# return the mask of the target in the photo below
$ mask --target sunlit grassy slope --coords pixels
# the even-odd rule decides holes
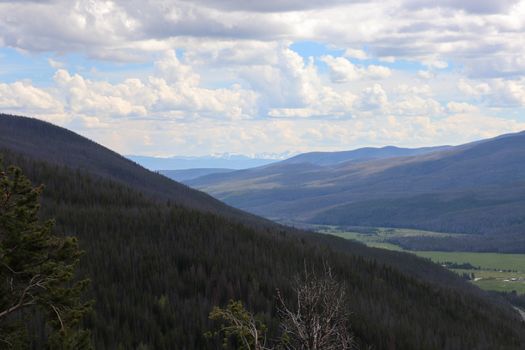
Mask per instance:
[[[473,283],[485,290],[504,291],[515,291],[521,294],[525,294],[525,254],[482,253],[472,252],[451,252],[429,251],[408,251],[419,256],[431,259],[434,262],[442,264],[449,263],[460,265],[468,263],[475,269],[450,268],[460,274],[474,274]],[[422,230],[381,228],[357,228],[349,231],[341,229],[336,226],[319,226],[317,231],[349,239],[360,241],[370,246],[392,250],[405,251],[400,247],[386,241],[395,237],[442,237],[457,236],[457,234],[442,233]]]

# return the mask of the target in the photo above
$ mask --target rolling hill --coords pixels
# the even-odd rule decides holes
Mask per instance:
[[[111,151],[67,130],[33,119],[0,115],[0,151],[6,164],[19,165],[34,183],[45,185],[42,207],[44,218],[55,217],[57,233],[77,236],[85,254],[81,260],[80,275],[92,279],[90,295],[95,301],[95,311],[85,322],[92,331],[95,349],[143,348],[166,349],[199,349],[220,347],[222,339],[207,339],[203,334],[215,325],[207,317],[213,305],[223,305],[230,299],[240,299],[268,325],[272,338],[278,334],[275,294],[277,288],[289,297],[293,278],[307,264],[315,268],[327,263],[348,287],[353,329],[360,342],[378,349],[483,349],[487,348],[520,349],[525,342],[525,330],[516,311],[501,300],[492,299],[456,275],[429,261],[407,254],[370,248],[345,240],[284,227],[233,209],[209,197],[142,168]],[[32,347],[40,348],[37,341]]]
[[[384,159],[397,157],[412,156],[434,152],[451,148],[451,146],[444,146],[417,148],[401,148],[393,146],[387,146],[379,148],[367,147],[349,151],[329,152],[310,152],[301,154],[279,162],[281,164],[293,164],[308,163],[321,166],[334,165],[346,162],[361,162],[379,159]]]
[[[125,156],[129,159],[152,171],[168,170],[207,169],[213,168],[242,169],[266,165],[276,162],[276,159],[251,157],[241,155],[229,154],[222,154],[215,156],[211,156],[189,157],[191,156],[158,157],[131,155]]]
[[[412,156],[398,157],[355,162],[351,161],[322,166],[310,163],[280,163],[273,165],[224,174],[210,175],[188,181],[190,185],[209,193],[231,205],[274,220],[343,225],[398,227],[416,228],[447,232],[472,233],[472,237],[445,240],[435,239],[431,241],[414,239],[406,240],[407,247],[450,249],[494,250],[518,252],[525,252],[525,196],[525,133],[522,132]]]
[[[159,170],[158,172],[163,175],[173,180],[178,182],[182,182],[213,174],[226,173],[230,172],[235,171],[234,169],[218,168],[193,168],[195,169],[172,170]]]

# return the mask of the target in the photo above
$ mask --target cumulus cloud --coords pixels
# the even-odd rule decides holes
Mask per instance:
[[[159,116],[181,118],[187,118],[193,116],[209,118],[225,118],[230,119],[251,118],[256,115],[256,93],[243,89],[236,84],[230,88],[212,89],[205,88],[200,86],[200,77],[188,66],[181,63],[173,52],[169,51],[155,64],[158,70],[157,75],[149,76],[146,80],[134,79],[127,79],[120,83],[114,85],[104,81],[91,81],[78,74],[72,75],[64,70],[58,70],[54,78],[56,84],[64,100],[65,108],[70,112],[90,116],[119,118],[120,117],[137,117],[142,118]]]
[[[350,81],[355,80],[360,78],[362,73],[359,68],[355,66],[352,62],[343,57],[335,57],[328,55],[321,57],[321,60],[327,64],[329,68],[331,80],[336,83],[346,83]]]
[[[458,87],[460,91],[467,95],[478,97],[482,95],[488,94],[491,90],[490,86],[485,82],[475,83],[470,83],[465,80],[465,79],[461,79],[458,83]]]
[[[247,82],[256,91],[261,95],[262,103],[266,109],[268,116],[272,117],[289,118],[296,117],[300,118],[325,116],[330,117],[349,115],[356,97],[352,91],[337,91],[332,87],[323,83],[312,57],[306,60],[287,46],[283,45],[277,51],[276,60],[271,64],[243,67],[240,71],[240,77]]]
[[[487,79],[481,82],[468,81],[463,79],[458,82],[458,89],[465,94],[476,98],[480,101],[490,106],[497,107],[521,107],[525,106],[525,77],[518,80],[507,80],[499,78],[492,79]]]
[[[388,67],[376,65],[370,65],[366,67],[362,67],[355,65],[349,60],[343,57],[334,57],[330,55],[321,56],[321,60],[328,65],[331,79],[335,83],[347,83],[361,78],[382,79],[387,78],[391,75],[391,71]]]
[[[282,12],[303,10],[307,10],[317,8],[331,7],[340,4],[344,4],[345,0],[312,0],[308,1],[296,0],[269,0],[265,1],[251,0],[238,1],[232,0],[196,0],[200,3],[210,7],[226,10],[262,12]]]
[[[169,146],[193,154],[203,150],[244,152],[247,147],[279,152],[309,150],[321,147],[344,148],[371,143],[452,143],[524,128],[521,116],[510,119],[508,112],[525,107],[525,21],[525,1],[388,0],[384,1],[314,1],[152,0],[96,0],[10,1],[0,0],[0,20],[0,44],[26,53],[33,59],[43,52],[46,69],[53,68],[55,78],[44,83],[11,76],[0,84],[0,110],[35,115],[82,131],[119,150],[130,152],[134,149],[170,153]],[[70,54],[123,63],[130,62],[147,62],[146,68],[116,71],[108,78],[67,61]],[[293,50],[292,42],[320,42],[327,49],[308,60]],[[0,79],[12,68],[1,62]]]
[[[447,103],[447,109],[452,113],[475,113],[479,111],[478,107],[468,103],[451,101]]]
[[[392,74],[390,69],[388,67],[377,65],[369,65],[366,69],[364,74],[373,79],[383,79],[388,78]]]
[[[350,58],[354,58],[362,60],[367,59],[368,57],[367,53],[362,50],[358,49],[349,48],[345,50],[344,55],[346,57]]]
[[[64,112],[62,103],[57,98],[47,91],[43,89],[36,87],[29,81],[18,81],[10,84],[0,83],[0,111],[5,113],[24,114],[38,117],[51,122],[62,124],[70,120],[70,116]]]
[[[439,115],[444,111],[440,103],[430,98],[423,98],[419,96],[415,95],[408,95],[397,101],[394,107],[396,115],[413,115],[426,116],[430,117]]]
[[[417,76],[422,79],[426,80],[431,79],[435,77],[435,74],[432,72],[428,70],[420,70],[417,72]]]
[[[405,0],[404,5],[408,8],[413,9],[442,8],[459,9],[465,11],[478,14],[496,14],[509,11],[513,5],[517,4],[520,0],[500,0],[496,1],[488,0],[442,0],[438,2],[430,0]]]
[[[371,110],[381,109],[387,106],[388,98],[386,92],[380,84],[374,84],[373,86],[363,89],[359,97],[359,108],[366,111]]]
[[[65,70],[60,69],[56,73],[54,77],[55,82],[61,91],[65,101],[65,107],[72,113],[77,113],[90,116],[103,116],[122,117],[135,115],[144,116],[147,110],[142,106],[138,104],[140,99],[132,101],[127,92],[134,90],[138,96],[141,83],[132,79],[128,80],[121,84],[114,86],[106,82],[95,82],[88,80],[77,74],[71,75]]]
[[[48,58],[48,62],[51,67],[56,69],[63,68],[65,67],[64,63],[54,59],[50,58]]]
[[[423,0],[387,1],[302,1],[292,0],[278,1],[188,0],[164,1],[149,0],[111,1],[56,0],[51,2],[0,1],[0,12],[10,14],[0,18],[0,41],[9,46],[30,51],[82,52],[96,58],[121,61],[149,60],[151,51],[166,50],[176,42],[192,46],[191,37],[213,43],[210,38],[223,43],[230,41],[274,42],[281,40],[316,40],[344,48],[347,57],[361,60],[372,57],[391,60],[404,59],[418,60],[432,68],[445,68],[451,61],[465,66],[466,72],[472,76],[485,76],[489,71],[500,76],[521,74],[525,71],[523,38],[525,7],[524,2],[512,0],[492,1],[466,1],[448,0],[439,2]],[[257,55],[249,55],[250,50],[224,49],[215,51],[224,58],[231,57],[232,62],[257,59]],[[353,23],[352,30],[348,30],[348,22]]]
[[[41,111],[56,112],[60,110],[61,105],[56,99],[44,90],[34,87],[31,83],[18,81],[10,84],[6,84],[0,83],[0,109],[7,110],[18,110]]]

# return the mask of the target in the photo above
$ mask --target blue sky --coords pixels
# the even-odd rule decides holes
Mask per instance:
[[[32,116],[69,128],[122,153],[165,156],[176,155],[201,155],[230,152],[248,155],[294,153],[317,150],[329,151],[390,144],[409,147],[461,143],[525,129],[524,107],[525,103],[525,1],[445,1],[411,0],[368,2],[269,0],[265,2],[220,0],[170,1],[113,1],[54,0],[50,1],[0,1],[0,21],[0,112]]]

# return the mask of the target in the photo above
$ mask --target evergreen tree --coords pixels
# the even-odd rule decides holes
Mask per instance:
[[[226,308],[214,307],[209,316],[211,320],[222,321],[223,323],[217,332],[210,332],[206,334],[208,337],[220,334],[224,334],[223,342],[224,348],[227,348],[231,337],[236,338],[238,345],[235,347],[240,350],[270,350],[274,348],[266,346],[266,335],[267,329],[265,325],[254,317],[250,312],[245,309],[241,301],[230,300]]]
[[[42,187],[34,187],[18,168],[12,167],[5,171],[0,163],[0,347],[15,349],[27,348],[31,342],[28,330],[36,317],[43,317],[46,321],[46,330],[48,347],[54,349],[83,349],[90,348],[89,332],[79,329],[80,322],[90,307],[89,303],[81,301],[81,295],[87,286],[88,280],[73,281],[80,254],[76,238],[58,236],[53,233],[53,221],[41,222],[38,217],[40,195]]]

